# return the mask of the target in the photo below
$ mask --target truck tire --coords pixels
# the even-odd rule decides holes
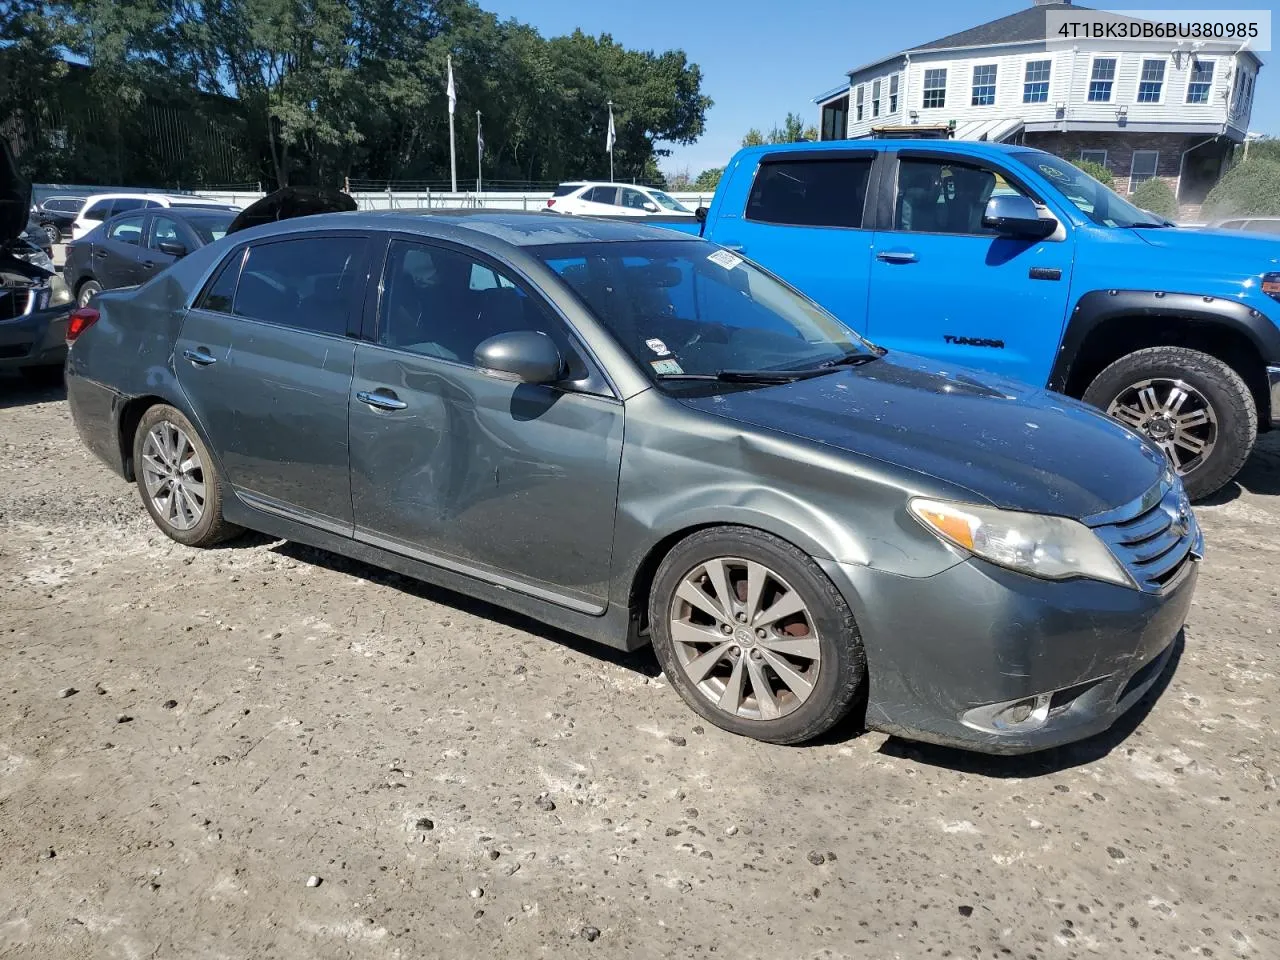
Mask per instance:
[[[1156,442],[1182,478],[1190,498],[1198,500],[1212,495],[1233,479],[1250,455],[1257,435],[1257,408],[1251,391],[1233,368],[1212,355],[1182,347],[1162,346],[1138,350],[1119,359],[1102,371],[1086,389],[1083,399]]]

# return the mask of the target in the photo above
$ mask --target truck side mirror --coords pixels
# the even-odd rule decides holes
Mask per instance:
[[[695,209],[695,218],[701,223],[705,223],[707,218],[709,208],[705,206],[700,206]]]
[[[982,221],[984,227],[996,232],[998,236],[1006,238],[1035,240],[1047,237],[1057,229],[1057,221],[1051,218],[1041,218],[1034,202],[1028,197],[1017,195],[992,197],[987,204]]]

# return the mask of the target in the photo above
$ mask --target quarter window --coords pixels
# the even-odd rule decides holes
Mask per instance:
[[[1138,150],[1133,152],[1129,190],[1133,192],[1140,183],[1153,178],[1156,174],[1158,166],[1159,152],[1148,150]]]
[[[1159,103],[1162,98],[1166,64],[1164,60],[1144,60],[1138,90],[1137,103]]]
[[[1091,102],[1111,102],[1117,62],[1115,58],[1097,58],[1093,62],[1087,100]]]
[[[1043,103],[1048,101],[1049,87],[1052,64],[1051,60],[1028,61],[1025,68],[1024,81],[1024,103]]]
[[[244,256],[244,249],[239,249],[225,263],[214,281],[206,289],[196,304],[196,308],[221,313],[231,313]]]
[[[366,241],[357,237],[330,236],[326,237],[308,237],[265,243],[251,247],[241,273],[234,300],[234,314],[243,317],[280,324],[311,332],[340,336],[346,335],[348,321],[360,287],[356,269],[362,257]]]
[[[133,245],[140,245],[141,240],[143,219],[141,216],[124,218],[114,222],[110,227],[107,234],[108,239],[121,243]]]
[[[753,184],[747,207],[747,219],[756,221],[790,225],[855,228],[861,227],[872,160],[868,157],[830,160],[800,160],[762,164]]]
[[[989,169],[922,159],[904,159],[900,161],[895,202],[895,229],[912,232],[979,235],[992,233],[982,223],[988,201],[994,195],[1026,195],[997,172]]]
[[[975,66],[973,69],[971,106],[987,106],[994,105],[996,97],[997,64]]]
[[[924,76],[922,108],[945,108],[946,97],[947,70],[943,68],[927,69]]]

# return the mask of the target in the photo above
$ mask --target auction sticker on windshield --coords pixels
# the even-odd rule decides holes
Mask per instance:
[[[651,366],[657,374],[663,375],[672,374],[683,374],[683,369],[674,358],[650,361]]]
[[[661,357],[669,356],[670,352],[663,341],[657,338],[653,338],[645,341],[647,346],[656,354]]]
[[[732,269],[739,265],[743,262],[742,258],[738,257],[726,250],[716,250],[707,257],[708,260],[726,269]]]

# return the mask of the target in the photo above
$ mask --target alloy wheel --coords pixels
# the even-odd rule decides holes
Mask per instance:
[[[1165,378],[1139,380],[1119,393],[1107,407],[1107,413],[1128,426],[1143,433],[1161,447],[1169,461],[1179,475],[1186,475],[1204,463],[1216,446],[1218,430],[1217,417],[1212,406],[1202,393],[1182,380]]]
[[[782,718],[799,708],[812,694],[821,666],[821,648],[815,619],[801,596],[778,574],[759,562],[729,557],[709,560],[690,570],[681,581],[670,606],[669,623],[673,647],[681,668],[700,694],[720,710],[738,718],[767,721]]]
[[[162,420],[149,429],[142,446],[142,470],[145,487],[157,514],[167,524],[177,530],[190,530],[199,523],[204,514],[206,499],[205,474],[199,455],[186,433],[171,422]]]

